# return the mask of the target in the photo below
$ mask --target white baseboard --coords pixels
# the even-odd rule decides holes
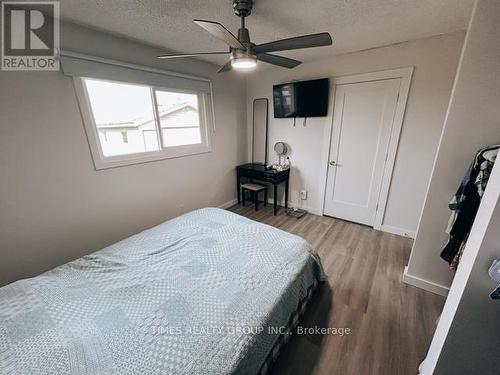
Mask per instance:
[[[385,232],[411,238],[415,238],[416,234],[414,230],[410,230],[406,229],[383,224],[380,228],[380,230]]]
[[[313,214],[320,215],[321,217],[322,213],[322,212],[316,208],[303,205],[302,206],[301,208]],[[218,206],[218,208],[225,209],[237,204],[237,200],[236,198]],[[293,203],[294,202],[289,202],[288,205],[290,207],[297,207],[297,204]],[[273,200],[272,198],[268,198],[268,204],[272,205],[274,201]],[[279,206],[284,207],[284,201],[279,201],[278,204]],[[249,204],[254,204],[250,201],[246,202]]]
[[[380,229],[382,231],[394,234],[411,238],[415,238],[415,231],[405,229],[391,226],[387,225],[382,225]],[[302,204],[300,208],[304,209],[310,213],[321,216],[323,216],[322,210],[315,207],[309,206]],[[237,199],[233,199],[233,200],[224,204],[218,207],[223,208],[227,208],[237,203]],[[298,204],[295,202],[290,202],[289,200],[288,207],[298,207]],[[284,200],[278,201],[278,206],[284,207]],[[268,204],[273,204],[273,198],[268,198]]]
[[[439,284],[408,274],[408,267],[406,266],[403,273],[402,277],[402,281],[405,283],[433,293],[443,296],[448,296],[449,288]]]
[[[218,208],[225,209],[226,209],[236,204],[237,204],[237,199],[235,199],[237,198],[233,199],[218,206]]]

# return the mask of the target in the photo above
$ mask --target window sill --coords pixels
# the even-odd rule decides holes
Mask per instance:
[[[210,147],[199,145],[194,145],[192,146],[186,146],[172,147],[167,149],[134,154],[121,155],[106,157],[102,156],[101,158],[93,158],[95,170],[102,170],[132,165],[158,161],[208,153],[212,151]]]

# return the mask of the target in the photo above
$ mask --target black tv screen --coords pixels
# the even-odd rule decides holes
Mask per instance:
[[[283,84],[273,86],[274,118],[280,118],[307,117],[322,117],[327,115],[328,108],[329,86],[329,79],[322,79],[294,82]]]

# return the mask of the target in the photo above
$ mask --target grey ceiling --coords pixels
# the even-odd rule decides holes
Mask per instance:
[[[349,52],[466,29],[474,0],[256,0],[253,13],[247,20],[252,40],[257,44],[278,39],[310,33],[329,31],[334,38],[334,46],[281,53],[282,55],[307,61],[330,55]],[[162,47],[171,51],[180,52],[224,50],[225,46],[193,23],[191,19],[198,18],[221,22],[235,34],[239,26],[239,20],[233,13],[230,0],[61,0],[61,17],[70,21]],[[217,63],[223,63],[226,58],[219,56],[208,60]]]

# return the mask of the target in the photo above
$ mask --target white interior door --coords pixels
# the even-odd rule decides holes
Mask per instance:
[[[391,134],[401,82],[401,78],[372,81],[336,85],[335,104],[325,200],[324,214],[367,225],[373,226],[374,224]]]

